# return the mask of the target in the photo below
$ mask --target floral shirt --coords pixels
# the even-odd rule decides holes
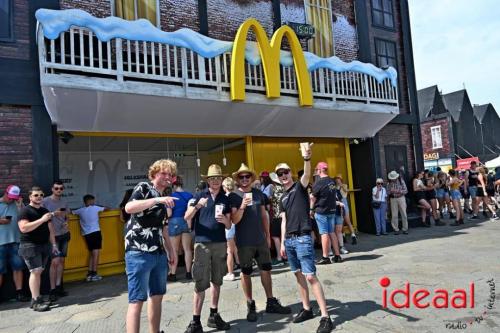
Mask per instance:
[[[271,200],[273,217],[274,219],[278,219],[280,215],[281,211],[280,210],[280,205],[281,197],[283,196],[284,192],[284,187],[280,185],[275,185],[273,195],[272,193]]]
[[[125,251],[162,252],[164,251],[163,244],[162,227],[155,227],[147,228],[143,227],[138,223],[137,216],[140,216],[143,212],[136,214],[131,214],[131,218],[126,222],[125,247]],[[130,199],[130,201],[147,199],[162,196],[153,186],[150,182],[141,182],[135,187]]]

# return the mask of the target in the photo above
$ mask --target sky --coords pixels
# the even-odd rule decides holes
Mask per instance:
[[[464,84],[472,104],[492,104],[500,115],[500,0],[409,0],[411,28],[417,86],[419,90],[436,84],[443,94],[463,89]]]

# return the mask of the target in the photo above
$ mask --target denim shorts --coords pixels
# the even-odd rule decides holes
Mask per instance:
[[[168,270],[167,257],[165,253],[151,253],[140,251],[127,251],[125,254],[126,272],[128,281],[128,299],[129,303],[143,302],[147,300],[148,296],[163,295],[166,293],[167,276]]]
[[[225,231],[226,239],[229,240],[233,239],[235,236],[235,226],[236,225],[232,224],[230,229],[228,230],[227,228]]]
[[[472,198],[475,198],[477,195],[477,186],[469,186],[468,188],[468,192]]]
[[[436,191],[436,197],[439,199],[444,198],[446,197],[448,193],[445,189],[441,188],[438,188]]]
[[[25,267],[24,262],[18,254],[19,244],[14,242],[12,243],[0,245],[0,274],[6,274],[8,269],[8,263],[12,271],[22,271]]]
[[[189,233],[190,231],[187,222],[181,217],[173,217],[168,220],[168,228],[169,236],[177,236],[182,234],[183,233]]]
[[[318,228],[319,233],[320,235],[327,234],[334,232],[335,214],[321,214],[315,213],[315,218]]]
[[[31,243],[26,242],[19,245],[19,256],[21,256],[25,262],[30,272],[36,269],[44,269],[51,255],[51,247],[50,243],[43,244],[39,244]]]
[[[69,241],[71,239],[70,234],[68,231],[66,234],[55,236],[56,243],[59,251],[59,254],[56,256],[54,257],[65,257],[67,256]]]
[[[316,275],[315,258],[314,246],[311,235],[306,235],[304,236],[294,236],[290,238],[285,239],[284,243],[289,265],[292,272],[296,272],[301,271],[305,275]]]
[[[338,225],[343,225],[344,220],[344,216],[340,215],[335,215],[334,222],[334,227]]]
[[[345,215],[347,214],[348,215],[350,210],[349,209],[349,205],[347,199],[348,198],[342,198],[342,203],[344,204],[343,213]]]
[[[462,196],[459,190],[451,190],[451,199],[454,200],[459,200],[463,197]]]

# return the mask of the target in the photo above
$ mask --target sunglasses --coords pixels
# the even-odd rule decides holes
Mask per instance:
[[[37,197],[44,197],[44,194],[42,193],[40,194],[32,194],[32,196],[36,198]]]
[[[54,190],[62,190],[65,188],[63,187],[53,187]]]
[[[223,179],[223,177],[209,177],[208,180],[214,180],[219,181]]]
[[[280,177],[284,175],[287,175],[291,172],[288,170],[282,170],[284,171],[279,171],[276,173],[278,177]]]
[[[375,183],[378,185],[383,185],[383,183]]]
[[[240,175],[237,177],[241,180],[246,179],[251,179],[252,177],[253,176],[248,174],[246,175]]]

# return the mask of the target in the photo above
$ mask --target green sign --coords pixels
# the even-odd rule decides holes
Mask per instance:
[[[303,23],[287,22],[286,25],[290,26],[294,31],[298,37],[304,38],[308,39],[313,37],[315,33],[315,29],[312,25]]]

